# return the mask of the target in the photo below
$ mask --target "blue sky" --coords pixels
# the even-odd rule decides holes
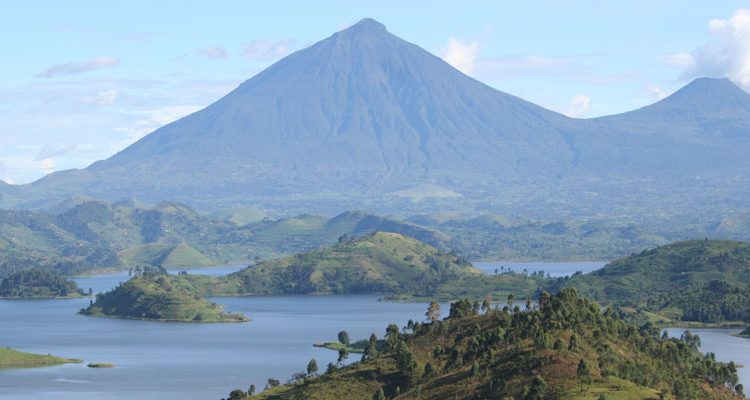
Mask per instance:
[[[595,1],[538,1],[516,2],[484,1],[443,2],[427,1],[318,1],[314,2],[192,1],[106,1],[16,1],[4,4],[0,20],[0,51],[4,54],[0,76],[0,179],[18,184],[33,181],[54,170],[83,167],[111,155],[160,126],[207,105],[283,56],[313,43],[367,16],[381,21],[393,33],[441,57],[472,76],[492,86],[554,110],[576,117],[591,117],[627,111],[656,101],[698,76],[727,76],[746,88],[750,87],[750,11],[742,10],[744,1],[632,1],[628,3]]]

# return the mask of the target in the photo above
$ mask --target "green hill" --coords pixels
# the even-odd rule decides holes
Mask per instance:
[[[30,269],[19,271],[5,278],[0,280],[0,298],[62,298],[79,297],[84,295],[83,291],[79,289],[76,283],[52,272],[40,269]]]
[[[209,295],[302,293],[404,293],[418,295],[428,295],[440,285],[463,276],[480,275],[479,271],[475,269],[466,261],[453,254],[444,253],[429,245],[397,233],[376,232],[358,239],[344,239],[334,247],[319,249],[289,257],[263,262],[219,279],[209,281],[208,287],[203,286]],[[188,279],[201,280],[197,276]],[[217,287],[216,281],[222,282]]]
[[[409,325],[403,332],[396,324],[386,330],[384,349],[366,352],[362,361],[344,367],[329,365],[324,374],[295,374],[289,384],[274,387],[275,381],[263,392],[251,399],[363,399],[611,399],[742,399],[735,365],[717,363],[711,355],[701,355],[697,349],[699,338],[687,332],[681,339],[666,338],[652,325],[637,326],[624,321],[613,309],[602,310],[598,305],[578,296],[574,289],[567,289],[557,296],[542,295],[538,309],[510,312],[506,309],[490,309],[479,315],[479,305],[464,300],[454,303],[446,320]]]
[[[46,355],[23,352],[7,348],[0,348],[0,369],[15,368],[26,368],[48,366],[70,363],[81,363],[83,360],[58,357],[50,355]]]
[[[659,247],[611,262],[601,269],[585,275],[574,276],[565,285],[578,288],[585,296],[617,303],[635,304],[646,301],[650,297],[678,290],[693,285],[701,285],[715,280],[729,282],[739,285],[750,285],[750,244],[741,242],[713,240],[690,240]]]
[[[221,306],[206,301],[197,294],[190,283],[181,276],[175,276],[150,270],[141,273],[107,293],[97,295],[96,301],[87,308],[81,310],[81,314],[92,316],[103,316],[160,321],[189,322],[247,322],[247,318],[240,314],[232,314],[223,312]]]

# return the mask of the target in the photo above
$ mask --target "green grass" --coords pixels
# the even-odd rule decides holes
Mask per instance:
[[[598,400],[599,396],[603,394],[607,400],[659,400],[659,393],[656,389],[639,386],[629,381],[613,377],[609,377],[600,381],[596,381],[589,385],[584,385],[582,394],[579,389],[573,389],[560,400]],[[667,399],[675,399],[670,395],[665,397]]]
[[[46,355],[23,352],[7,348],[0,348],[0,369],[13,368],[25,368],[49,366],[71,363],[82,363],[82,360],[78,359],[64,358],[50,355]]]

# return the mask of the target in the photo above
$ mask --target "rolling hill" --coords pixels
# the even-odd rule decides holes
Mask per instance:
[[[565,213],[628,216],[676,214],[699,216],[745,206],[736,201],[747,196],[750,108],[750,95],[726,79],[701,78],[653,105],[619,115],[584,120],[570,118],[499,91],[465,75],[432,54],[388,32],[380,22],[366,19],[279,61],[206,108],[159,129],[111,157],[80,170],[57,171],[28,186],[0,186],[0,204],[6,207],[38,208],[77,194],[112,200],[135,197],[154,202],[170,199],[208,210],[247,204],[291,215],[304,212],[335,214],[347,209],[365,208],[379,212],[472,210],[501,211],[533,216]]]
[[[744,397],[738,382],[735,364],[718,364],[711,356],[698,353],[696,343],[700,340],[688,333],[681,340],[662,337],[658,328],[646,325],[640,327],[626,322],[610,309],[602,311],[597,304],[581,298],[570,288],[557,295],[543,297],[539,309],[512,312],[496,309],[482,314],[469,302],[454,303],[446,320],[414,324],[402,333],[397,325],[388,326],[384,350],[367,351],[362,361],[343,367],[333,364],[322,374],[296,374],[288,384],[272,387],[250,398],[274,400],[347,398],[367,400],[376,399],[571,399],[739,399]]]
[[[261,262],[225,277],[207,281],[201,277],[186,277],[194,280],[202,293],[211,296],[273,294],[294,294],[321,293],[333,294],[356,293],[406,293],[416,295],[425,295],[433,291],[440,285],[463,276],[481,274],[467,262],[454,254],[443,253],[430,245],[397,233],[376,232],[357,239],[344,239],[332,247],[318,249],[288,257]]]

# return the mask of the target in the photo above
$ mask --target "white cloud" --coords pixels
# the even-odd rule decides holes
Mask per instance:
[[[588,111],[590,107],[590,97],[580,94],[573,97],[570,103],[567,114],[572,117],[584,117]]]
[[[119,96],[119,92],[115,90],[105,90],[97,92],[95,95],[88,97],[84,98],[84,102],[91,105],[98,106],[106,106],[115,104]]]
[[[685,80],[701,76],[726,77],[750,89],[750,9],[738,9],[729,19],[713,19],[708,24],[710,39],[708,43],[698,48],[690,53],[691,62],[687,64],[682,76]]]
[[[229,57],[228,52],[223,47],[217,46],[212,46],[208,47],[205,47],[198,50],[198,54],[210,59],[225,59]]]
[[[448,41],[445,48],[442,49],[441,56],[447,63],[465,74],[469,75],[473,72],[479,49],[479,45],[477,41],[464,42],[452,37]]]
[[[667,93],[661,88],[657,86],[649,86],[643,89],[645,90],[645,91],[649,96],[651,98],[658,101],[666,97]]]
[[[134,122],[132,127],[117,128],[118,131],[127,133],[128,139],[124,145],[128,145],[157,129],[199,110],[205,107],[197,105],[181,105],[177,106],[169,106],[138,112],[138,117]]]
[[[289,53],[294,43],[292,37],[277,41],[259,40],[253,40],[247,44],[244,51],[244,55],[254,61],[267,61],[279,58]]]
[[[81,62],[72,62],[56,64],[37,74],[37,77],[44,78],[52,78],[56,76],[66,76],[78,74],[99,69],[116,67],[120,64],[120,60],[110,56],[100,56]]]
[[[39,168],[42,173],[47,174],[54,172],[56,167],[56,163],[54,159],[55,158],[48,158],[38,162],[38,164]]]
[[[693,56],[689,53],[683,52],[676,53],[670,54],[664,57],[664,61],[671,65],[683,67],[689,67],[695,65],[695,60]]]

